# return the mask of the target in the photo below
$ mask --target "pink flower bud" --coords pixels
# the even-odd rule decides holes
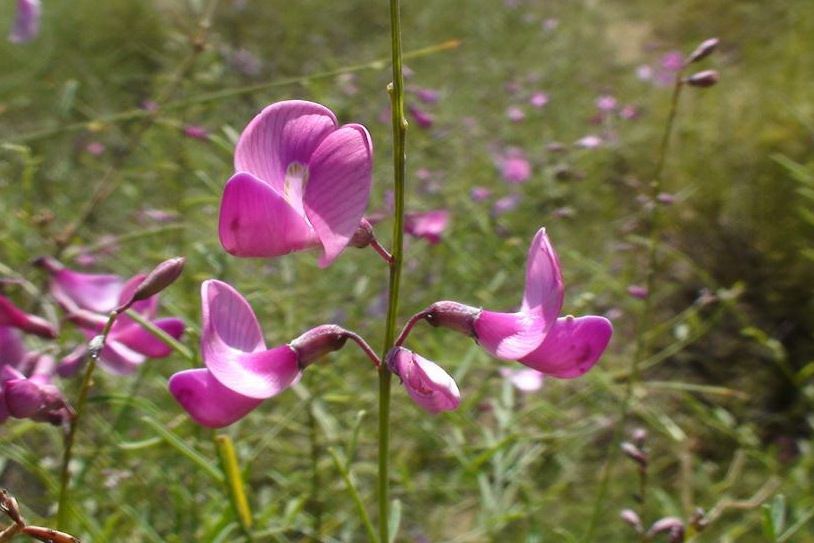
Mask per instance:
[[[469,336],[475,336],[474,323],[477,318],[481,313],[480,309],[462,304],[452,301],[440,301],[431,305],[426,311],[425,320],[432,325],[438,327],[447,328]]]
[[[719,80],[719,73],[714,70],[705,70],[694,74],[685,79],[685,81],[688,85],[701,88],[706,88],[715,85]]]
[[[633,527],[637,532],[641,532],[643,529],[639,515],[634,511],[630,509],[626,509],[620,512],[620,519],[624,522]]]
[[[719,38],[711,38],[702,42],[689,56],[686,62],[688,64],[700,61],[708,56],[716,49],[719,44]]]
[[[364,248],[368,246],[374,238],[374,231],[371,223],[366,218],[362,218],[356,231],[351,238],[348,244],[350,246],[358,248]]]
[[[421,407],[433,414],[456,409],[460,403],[460,393],[456,383],[440,366],[402,347],[396,347],[387,354],[386,361],[389,369],[400,378],[411,398]]]
[[[116,311],[121,312],[127,309],[135,302],[145,300],[157,294],[169,286],[179,277],[183,270],[185,263],[185,257],[177,257],[166,260],[157,266],[145,277],[134,291],[129,301],[119,306]]]
[[[622,442],[621,447],[623,453],[637,463],[640,467],[645,468],[648,464],[648,458],[647,454],[635,445],[629,442]]]
[[[336,325],[329,324],[318,326],[306,332],[289,343],[289,345],[297,354],[299,365],[302,370],[316,360],[329,353],[341,349],[347,340],[347,334],[345,330]]]
[[[684,537],[685,529],[682,520],[676,517],[665,517],[655,522],[648,531],[648,537],[653,537],[658,534],[668,534],[669,539],[669,543],[680,543],[684,541]]]

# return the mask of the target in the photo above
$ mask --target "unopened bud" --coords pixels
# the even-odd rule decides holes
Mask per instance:
[[[647,437],[647,431],[643,428],[636,428],[632,434],[632,438],[635,445],[640,449],[644,447]]]
[[[22,529],[22,533],[46,543],[80,543],[80,540],[66,533],[48,528],[36,526],[27,526]]]
[[[717,47],[719,43],[719,38],[711,38],[702,42],[687,58],[686,64],[697,62],[709,56]]]
[[[26,523],[21,513],[17,500],[5,490],[0,490],[0,510],[8,515],[16,525],[24,526]]]
[[[425,310],[425,320],[433,326],[447,328],[469,336],[475,336],[474,323],[481,311],[480,309],[451,301],[440,301],[433,304]]]
[[[299,363],[301,368],[305,368],[313,362],[328,353],[336,351],[343,347],[348,338],[347,331],[336,325],[321,325],[306,332],[289,343],[289,346],[297,353]]]
[[[366,218],[362,218],[358,227],[348,244],[353,247],[360,248],[364,248],[368,246],[374,238],[374,233],[372,225]]]
[[[116,311],[122,312],[131,306],[134,302],[145,300],[157,294],[168,287],[179,277],[183,270],[185,263],[185,257],[176,257],[166,260],[158,265],[146,276],[135,290],[129,300],[119,306]]]
[[[665,517],[655,522],[648,531],[648,536],[651,538],[658,534],[668,534],[669,540],[668,538],[669,543],[680,543],[684,541],[685,528],[683,522],[678,517]]]
[[[647,467],[648,462],[648,458],[647,454],[635,445],[629,442],[624,442],[621,444],[621,448],[624,454],[630,458],[638,464],[643,468]]]
[[[620,512],[620,519],[624,522],[631,526],[638,532],[644,531],[643,529],[639,515],[634,511],[630,509],[626,509]]]
[[[714,70],[705,70],[694,74],[685,79],[685,83],[694,87],[705,88],[715,85],[719,80],[719,73]]]

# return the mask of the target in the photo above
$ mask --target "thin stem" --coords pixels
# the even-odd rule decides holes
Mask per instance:
[[[394,216],[392,246],[392,262],[390,266],[388,306],[382,360],[394,344],[403,255],[405,179],[406,175],[406,153],[405,142],[407,123],[404,113],[404,85],[402,59],[400,0],[389,0],[391,28],[392,82],[388,89],[391,99],[393,142],[394,184]],[[378,466],[378,485],[379,539],[381,543],[389,543],[389,448],[390,432],[389,421],[390,411],[391,373],[385,364],[380,364],[379,369],[379,437]]]
[[[381,359],[370,346],[362,337],[355,333],[350,331],[345,331],[346,338],[353,340],[357,344],[373,363],[377,368],[381,366]]]
[[[321,453],[316,416],[314,412],[314,397],[312,396],[308,406],[308,418],[312,477],[311,478],[311,493],[309,501],[313,516],[313,532],[315,541],[321,541],[323,508],[320,494],[321,484],[319,470],[319,461]]]
[[[245,538],[249,542],[255,541],[252,532],[253,517],[244,486],[238,459],[233,442],[229,436],[224,434],[218,435],[213,435],[213,439],[220,458],[228,495],[231,502]]]
[[[337,450],[333,448],[329,448],[329,452],[334,460],[335,465],[347,487],[353,501],[357,508],[363,525],[367,533],[370,543],[376,543],[378,539],[373,526],[371,522],[364,504],[353,480],[352,475],[345,461],[340,456]]]
[[[119,314],[114,311],[110,315],[102,331],[101,335],[91,341],[90,359],[82,380],[74,414],[70,421],[68,430],[65,438],[60,475],[60,485],[57,515],[57,529],[61,530],[67,527],[70,478],[70,471],[69,467],[72,457],[73,448],[77,431],[82,413],[86,404],[92,382],[92,378],[98,359],[113,325]]]
[[[141,326],[160,341],[164,343],[189,361],[194,363],[196,362],[195,355],[191,350],[182,343],[154,324],[136,311],[131,310],[127,310],[126,315]]]
[[[381,256],[384,261],[391,267],[393,263],[393,257],[381,243],[374,237],[370,242],[370,247]]]
[[[638,320],[635,350],[631,363],[624,399],[622,403],[620,421],[609,444],[610,451],[602,472],[600,487],[597,493],[589,526],[582,541],[587,542],[593,541],[607,493],[613,465],[619,455],[619,446],[629,414],[635,386],[640,379],[641,362],[645,357],[650,345],[644,331],[650,319],[657,264],[657,248],[659,236],[658,221],[658,206],[657,197],[661,188],[661,182],[669,145],[677,114],[680,95],[683,88],[683,69],[676,73],[669,111],[659,147],[656,166],[650,185],[650,209],[647,224],[649,232],[649,240],[645,287],[646,294]]]
[[[419,321],[424,319],[429,313],[428,311],[421,311],[410,318],[403,328],[395,342],[394,346],[398,347],[399,346],[403,345],[413,328]]]

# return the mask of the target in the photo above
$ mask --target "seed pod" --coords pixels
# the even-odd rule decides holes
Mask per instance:
[[[698,72],[690,76],[684,80],[688,85],[701,88],[706,88],[715,85],[719,80],[719,73],[714,70],[706,70],[704,71]]]
[[[719,43],[719,38],[711,38],[704,41],[691,53],[687,59],[686,64],[697,62],[709,56],[717,47]]]

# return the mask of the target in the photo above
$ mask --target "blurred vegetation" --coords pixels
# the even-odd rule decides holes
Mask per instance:
[[[664,208],[654,315],[647,331],[652,349],[623,432],[647,428],[650,465],[647,521],[673,514],[687,519],[696,506],[720,514],[697,541],[814,541],[814,451],[811,446],[814,361],[814,99],[814,8],[810,1],[516,1],[405,2],[406,51],[457,39],[461,46],[409,60],[409,85],[441,91],[437,105],[409,102],[432,112],[434,125],[409,129],[409,211],[448,207],[454,218],[440,245],[410,240],[401,307],[405,317],[440,298],[507,310],[520,300],[527,244],[538,227],[546,226],[563,262],[567,312],[609,314],[616,330],[609,352],[594,371],[577,381],[547,380],[541,392],[522,396],[497,374],[502,366],[464,338],[422,326],[410,338],[411,347],[451,370],[465,398],[454,414],[429,418],[395,385],[392,485],[401,510],[400,541],[581,541],[596,520],[592,541],[632,541],[634,532],[617,518],[638,491],[636,466],[614,450],[641,302],[627,293],[628,286],[643,283],[646,260],[643,193],[654,169],[671,90],[636,78],[636,67],[657,64],[667,51],[689,52],[706,37],[719,36],[722,46],[704,65],[722,73],[717,87],[684,91],[663,181],[677,202]],[[298,254],[270,262],[229,258],[216,241],[217,207],[237,135],[257,110],[278,99],[303,98],[325,103],[344,121],[368,125],[376,148],[375,193],[369,209],[383,209],[391,177],[390,128],[378,119],[387,106],[389,31],[386,3],[324,0],[220,2],[209,30],[199,28],[205,2],[44,1],[43,33],[31,45],[0,44],[0,263],[39,286],[45,280],[29,261],[54,250],[54,242],[81,213],[100,182],[115,189],[71,238],[63,259],[68,262],[89,251],[99,259],[90,269],[131,275],[177,253],[190,259],[184,277],[163,296],[163,311],[188,320],[187,345],[197,343],[200,281],[213,277],[234,283],[252,301],[272,345],[325,321],[344,323],[379,345],[386,272],[371,251],[348,250],[329,270],[318,270],[313,254]],[[154,430],[162,427],[216,465],[217,455],[209,432],[196,427],[166,393],[166,381],[183,363],[181,359],[149,362],[137,377],[99,375],[77,450],[78,533],[87,541],[225,541],[239,536],[223,487]],[[278,396],[230,429],[248,484],[260,542],[309,539],[320,511],[322,541],[360,541],[363,532],[329,448],[347,462],[367,504],[374,501],[376,373],[351,349],[308,371],[297,390]],[[58,429],[17,420],[0,427],[0,479],[35,518],[51,516],[62,440]],[[523,148],[535,168],[530,182],[512,187],[501,180],[493,156],[509,145]],[[594,101],[605,93],[637,108],[639,117],[596,125]],[[489,210],[496,197],[519,194],[519,207],[498,217]],[[571,143],[588,134],[603,134],[607,143],[597,149],[574,149]],[[311,498],[313,436],[317,436],[319,497]],[[82,338],[67,326],[59,341],[60,354],[69,352]],[[551,102],[538,111],[527,104],[535,90],[548,92]],[[488,187],[495,196],[483,204],[470,200],[472,186]],[[154,222],[142,212],[156,209],[178,214],[173,222]],[[29,307],[39,302],[11,284],[7,293]],[[152,118],[139,109],[147,99],[167,104]],[[207,128],[204,140],[183,136],[189,124]],[[527,119],[510,123],[505,110],[523,106]],[[603,469],[610,465],[607,494],[600,493]],[[99,157],[86,150],[92,141],[105,144]],[[9,27],[11,13],[1,10],[0,29]],[[78,383],[68,380],[63,387],[74,398]],[[743,502],[756,494],[771,505]],[[376,229],[387,240],[390,221]]]

